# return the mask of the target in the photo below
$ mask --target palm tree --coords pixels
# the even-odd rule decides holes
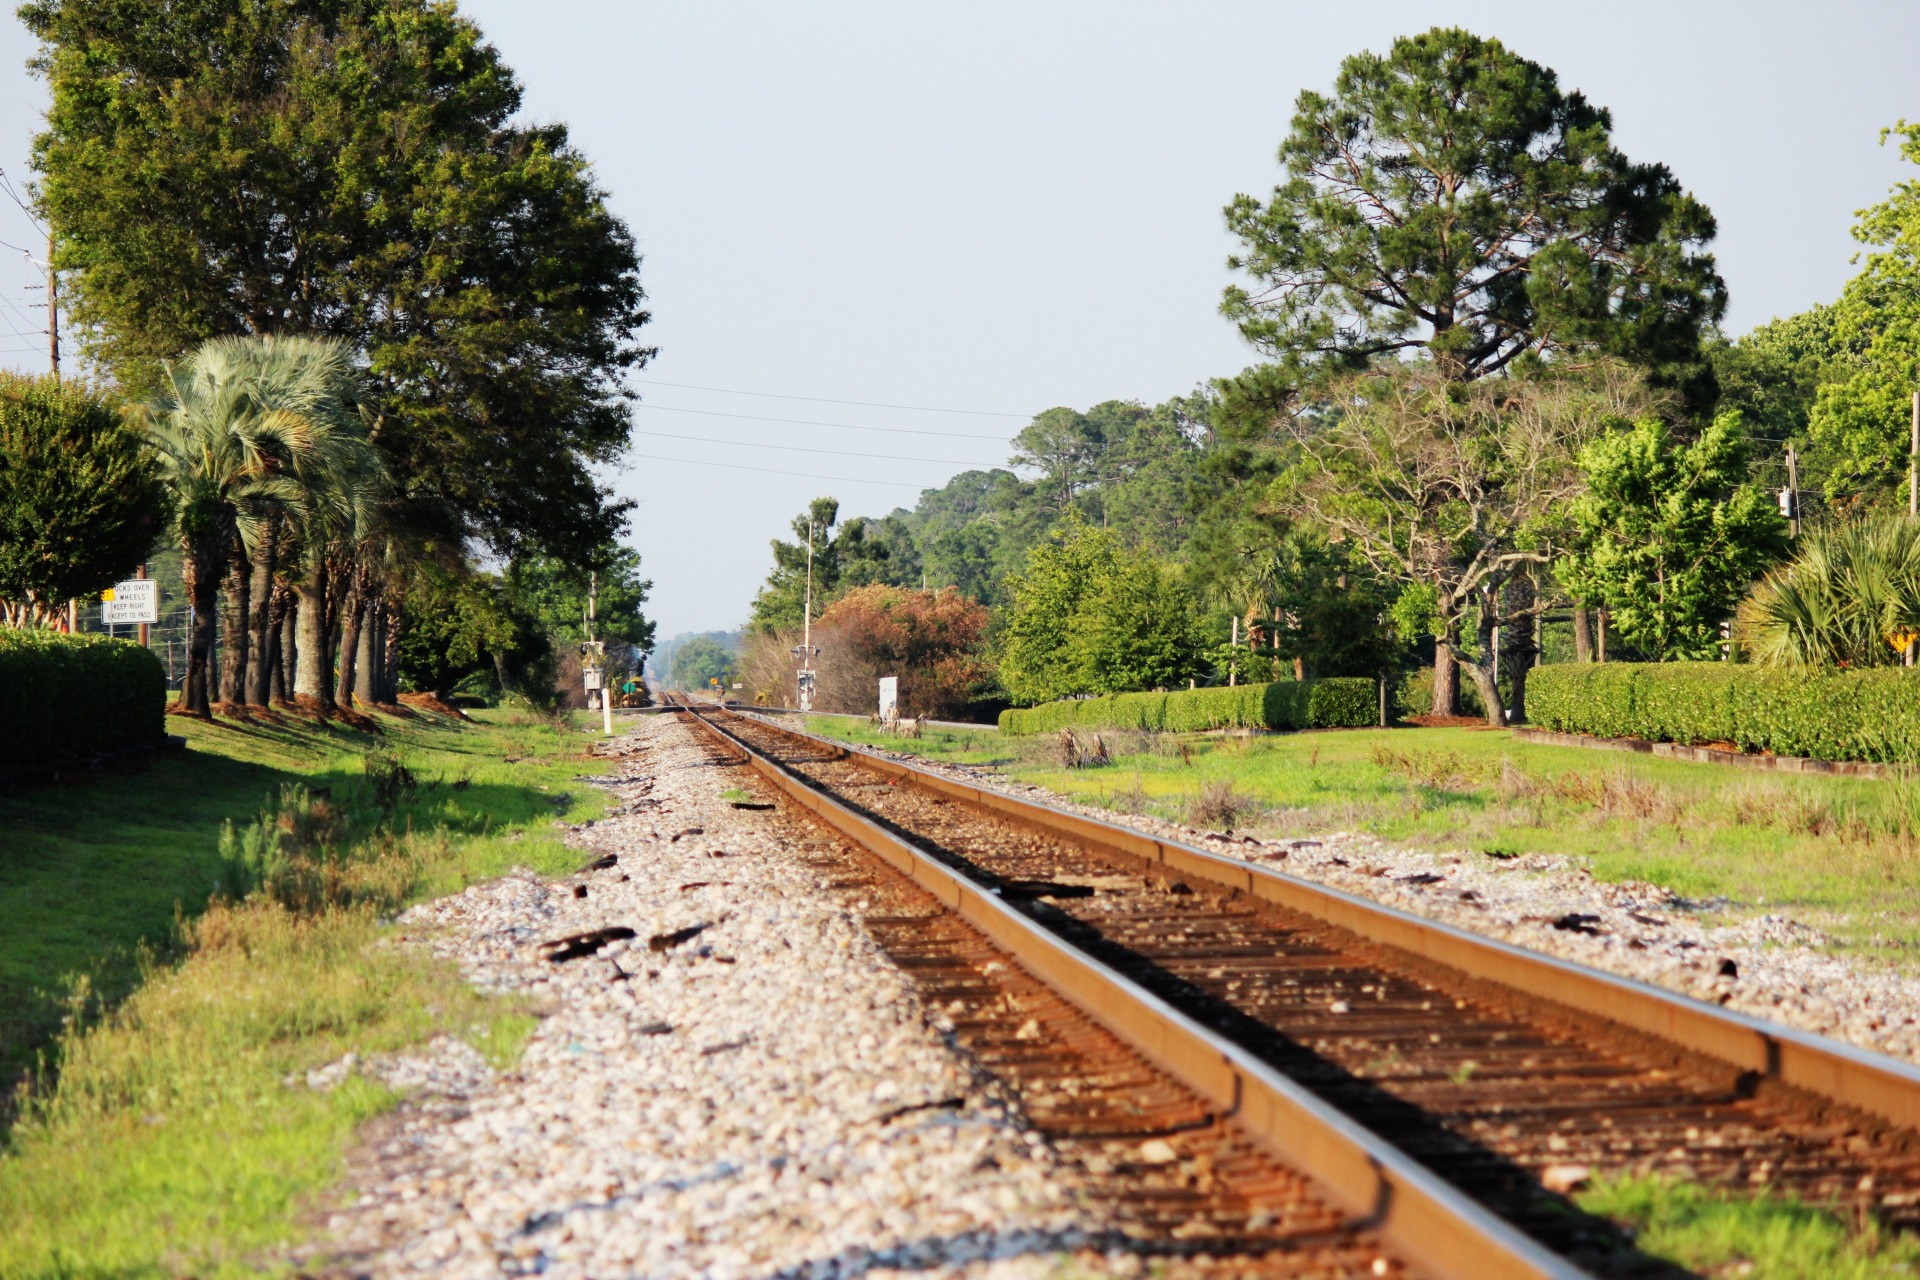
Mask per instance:
[[[277,549],[287,533],[321,529],[372,500],[372,478],[382,476],[358,410],[352,347],[334,340],[293,337],[246,337],[212,339],[167,373],[164,393],[146,409],[146,426],[176,500],[175,528],[184,554],[186,587],[193,612],[188,668],[179,709],[202,716],[211,714],[210,671],[218,596],[224,578],[229,594],[228,617],[239,622],[228,638],[230,698],[245,685],[247,657],[266,648],[245,633],[265,621],[266,611],[250,609],[254,555],[264,545]]]
[[[1735,637],[1750,650],[1755,661],[1764,665],[1865,667],[1898,664],[1920,628],[1920,523],[1906,516],[1875,516],[1806,535],[1797,558],[1762,581],[1742,605],[1735,622]]]

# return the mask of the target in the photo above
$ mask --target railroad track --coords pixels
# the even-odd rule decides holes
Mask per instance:
[[[1032,991],[1015,1009],[1050,999],[1112,1045],[1087,1061],[1134,1059],[1134,1083],[1104,1093],[1110,1106],[1137,1087],[1159,1098],[1162,1119],[1187,1111],[1227,1156],[1214,1202],[1189,1188],[1139,1220],[1143,1232],[1178,1230],[1178,1217],[1211,1223],[1201,1255],[1238,1273],[1354,1275],[1353,1260],[1376,1249],[1367,1273],[1454,1276],[1682,1275],[1544,1185],[1578,1174],[1631,1171],[1797,1192],[1911,1229],[1920,1223],[1920,1070],[1882,1057],[1472,935],[1214,853],[966,785],[944,776],[721,710],[695,709],[718,755],[749,763],[816,817],[883,861],[841,881],[886,949],[909,964],[927,946],[945,958],[921,966],[936,989],[984,966],[967,946],[1008,956]],[[989,1003],[960,1034],[993,1070],[1023,1070],[1019,1056],[994,1067],[996,1038],[1011,1034]],[[1055,1092],[1080,1069],[1051,1057]],[[928,940],[957,927],[974,940],[965,946]],[[1267,1202],[1297,1206],[1269,1222],[1257,1216]]]

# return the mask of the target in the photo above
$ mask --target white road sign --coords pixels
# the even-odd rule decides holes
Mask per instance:
[[[890,722],[898,718],[898,678],[893,676],[879,678],[878,684],[878,698],[879,718],[884,722]]]
[[[158,581],[151,579],[139,579],[119,582],[102,596],[101,620],[104,625],[119,625],[158,622]]]

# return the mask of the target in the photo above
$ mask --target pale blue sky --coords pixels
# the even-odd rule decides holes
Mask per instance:
[[[834,493],[849,513],[881,514],[968,465],[996,465],[1023,419],[874,409],[659,386],[668,382],[752,392],[1020,414],[1117,397],[1156,401],[1250,362],[1217,306],[1228,248],[1219,209],[1236,191],[1265,192],[1296,93],[1330,84],[1342,56],[1445,21],[1498,37],[1614,112],[1617,142],[1632,158],[1662,161],[1717,214],[1733,333],[1833,296],[1850,273],[1852,214],[1908,175],[1878,131],[1919,108],[1920,27],[1911,4],[1507,3],[1232,4],[618,3],[613,0],[469,0],[464,4],[522,77],[533,116],[566,121],[642,245],[660,355],[636,387],[644,396],[634,453],[764,468],[773,474],[634,457],[618,484],[641,502],[630,534],[656,584],[652,611],[665,634],[737,625],[770,562],[767,544],[814,495]],[[18,182],[44,95],[22,68],[32,45],[16,23],[0,24],[0,163]],[[0,253],[0,357],[27,369],[45,367],[32,270]],[[0,241],[31,244],[28,220],[0,195]],[[954,461],[920,462],[773,450],[772,445]],[[718,413],[886,428],[881,431],[711,416]]]

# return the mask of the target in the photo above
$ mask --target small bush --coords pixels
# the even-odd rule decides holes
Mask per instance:
[[[1189,819],[1194,826],[1230,831],[1259,810],[1258,800],[1239,791],[1229,779],[1218,778],[1205,781],[1200,792],[1189,804]]]
[[[155,654],[132,643],[96,635],[71,635],[40,630],[0,628],[0,773],[80,759],[129,746],[158,743],[164,736],[166,684],[163,668]]]
[[[1184,733],[1226,729],[1295,730],[1309,728],[1363,727],[1377,723],[1377,694],[1375,681],[1365,678],[1336,678],[1300,682],[1290,681],[1161,693],[1132,693],[1046,703],[1027,709],[1008,709],[999,718],[1001,731],[1011,736],[1053,734],[1070,727]]]
[[[1897,668],[1851,671],[1789,670],[1710,662],[1561,664],[1539,667],[1529,676],[1529,718],[1536,726],[1559,731],[1690,744],[1730,743],[1743,750],[1840,761],[1909,762],[1920,760],[1920,671]]]

